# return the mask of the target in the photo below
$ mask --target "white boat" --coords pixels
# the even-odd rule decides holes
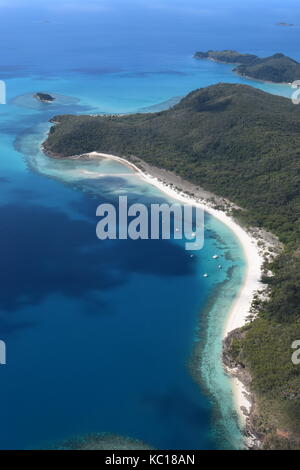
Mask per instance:
[[[214,259],[218,259],[220,257],[217,255],[215,255],[211,258]]]
[[[204,278],[207,278],[208,276],[207,272],[206,274],[203,275]]]

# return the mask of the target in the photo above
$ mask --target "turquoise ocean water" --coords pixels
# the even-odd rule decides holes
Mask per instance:
[[[231,231],[213,217],[206,215],[205,246],[193,259],[185,250],[183,242],[165,241],[122,241],[100,242],[96,237],[96,207],[103,202],[116,202],[119,195],[128,195],[130,201],[147,203],[165,201],[167,197],[116,162],[61,162],[48,159],[39,149],[47,133],[51,116],[64,113],[104,113],[162,109],[194,89],[219,82],[246,83],[272,93],[290,97],[290,87],[243,80],[232,73],[231,66],[195,61],[192,56],[195,50],[232,48],[261,55],[283,52],[300,59],[297,48],[300,20],[294,2],[252,2],[241,5],[237,2],[162,1],[56,2],[45,2],[16,2],[0,8],[2,19],[0,77],[7,85],[7,104],[0,107],[0,188],[1,244],[0,337],[7,343],[7,365],[0,368],[0,449],[47,447],[71,438],[91,433],[110,433],[141,440],[158,449],[193,449],[238,448],[242,447],[242,435],[237,423],[229,380],[223,372],[220,360],[222,328],[229,308],[243,280],[245,264],[241,247]],[[58,98],[52,105],[37,103],[32,96],[37,90],[52,93]],[[196,365],[197,381],[190,372],[190,360],[194,347],[204,347],[200,363]],[[286,21],[297,24],[292,28],[274,27],[275,21]],[[218,261],[211,260],[214,253],[220,256]],[[106,176],[92,177],[100,172]]]

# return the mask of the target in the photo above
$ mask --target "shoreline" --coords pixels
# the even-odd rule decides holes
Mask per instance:
[[[246,269],[243,283],[231,308],[224,323],[222,339],[223,343],[231,332],[242,327],[247,324],[247,318],[250,314],[250,309],[255,295],[264,293],[265,287],[261,282],[262,268],[268,248],[272,245],[272,241],[265,239],[263,233],[259,233],[260,239],[256,238],[253,233],[249,233],[225,212],[236,206],[225,199],[217,196],[194,185],[182,179],[173,173],[156,167],[152,167],[142,160],[135,158],[136,164],[124,158],[114,155],[97,152],[64,158],[69,159],[90,159],[105,158],[114,160],[132,169],[145,181],[158,189],[171,198],[186,204],[191,204],[202,209],[223,223],[234,233],[242,248],[246,262]],[[256,436],[249,435],[247,427],[247,417],[251,416],[253,409],[253,400],[247,387],[240,379],[234,369],[230,369],[223,364],[225,373],[230,377],[234,402],[237,412],[240,426],[245,435],[245,443],[248,448],[253,446],[255,440],[257,444]],[[257,246],[263,238],[264,248]],[[222,209],[213,207],[222,205]],[[182,189],[177,186],[180,185]]]

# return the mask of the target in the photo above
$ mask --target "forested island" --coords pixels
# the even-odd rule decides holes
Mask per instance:
[[[284,249],[271,264],[266,261],[263,282],[270,287],[270,299],[256,301],[255,306],[257,317],[228,342],[227,351],[232,361],[249,372],[251,392],[255,395],[256,407],[251,421],[266,449],[300,449],[300,367],[293,364],[291,360],[293,342],[300,338],[300,172],[300,106],[296,106],[288,99],[272,95],[245,85],[219,84],[192,92],[171,109],[155,113],[105,117],[63,115],[55,117],[45,147],[49,155],[59,158],[96,151],[122,156],[133,162],[138,157],[151,164],[174,172],[189,181],[230,200],[241,208],[234,210],[234,216],[245,226],[262,227],[274,233],[284,245]],[[266,275],[270,269],[274,276]]]
[[[46,103],[50,103],[54,101],[55,99],[54,97],[49,94],[45,93],[37,92],[34,96],[38,101]]]
[[[234,64],[240,64],[232,70],[242,76],[258,80],[267,81],[277,83],[291,83],[300,79],[300,63],[293,59],[281,53],[277,53],[267,58],[259,58],[258,56],[251,54],[242,54],[236,51],[230,50],[225,50],[223,51],[218,51],[196,52],[194,56],[197,59],[208,59],[223,63]]]

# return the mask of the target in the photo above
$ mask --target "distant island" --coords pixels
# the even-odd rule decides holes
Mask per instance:
[[[258,438],[262,449],[300,449],[300,368],[293,364],[291,358],[293,341],[300,337],[300,233],[299,188],[300,106],[296,106],[288,99],[272,95],[246,85],[219,84],[192,92],[171,109],[155,113],[114,116],[63,115],[52,118],[54,124],[43,147],[48,155],[57,158],[76,156],[95,151],[120,156],[139,165],[146,164],[172,172],[197,186],[229,200],[242,209],[234,209],[233,214],[245,226],[264,228],[277,236],[284,246],[273,262],[266,256],[262,279],[269,292],[268,298],[254,298],[252,309],[253,321],[226,339],[224,362],[231,364],[247,381],[247,387],[253,398],[253,407],[247,419],[247,431]]]
[[[54,97],[49,94],[45,93],[43,93],[39,92],[34,95],[34,99],[35,98],[39,101],[45,103],[52,103],[55,99]]]
[[[279,22],[274,25],[279,26],[285,26],[290,27],[294,26],[294,24],[283,22]]]
[[[231,64],[237,64],[239,65],[232,70],[242,76],[248,78],[276,83],[290,83],[300,79],[300,63],[293,59],[281,53],[277,53],[267,58],[259,58],[258,56],[251,54],[243,54],[233,50],[213,51],[212,50],[205,52],[197,52],[193,55],[197,59],[209,59],[217,62]]]

